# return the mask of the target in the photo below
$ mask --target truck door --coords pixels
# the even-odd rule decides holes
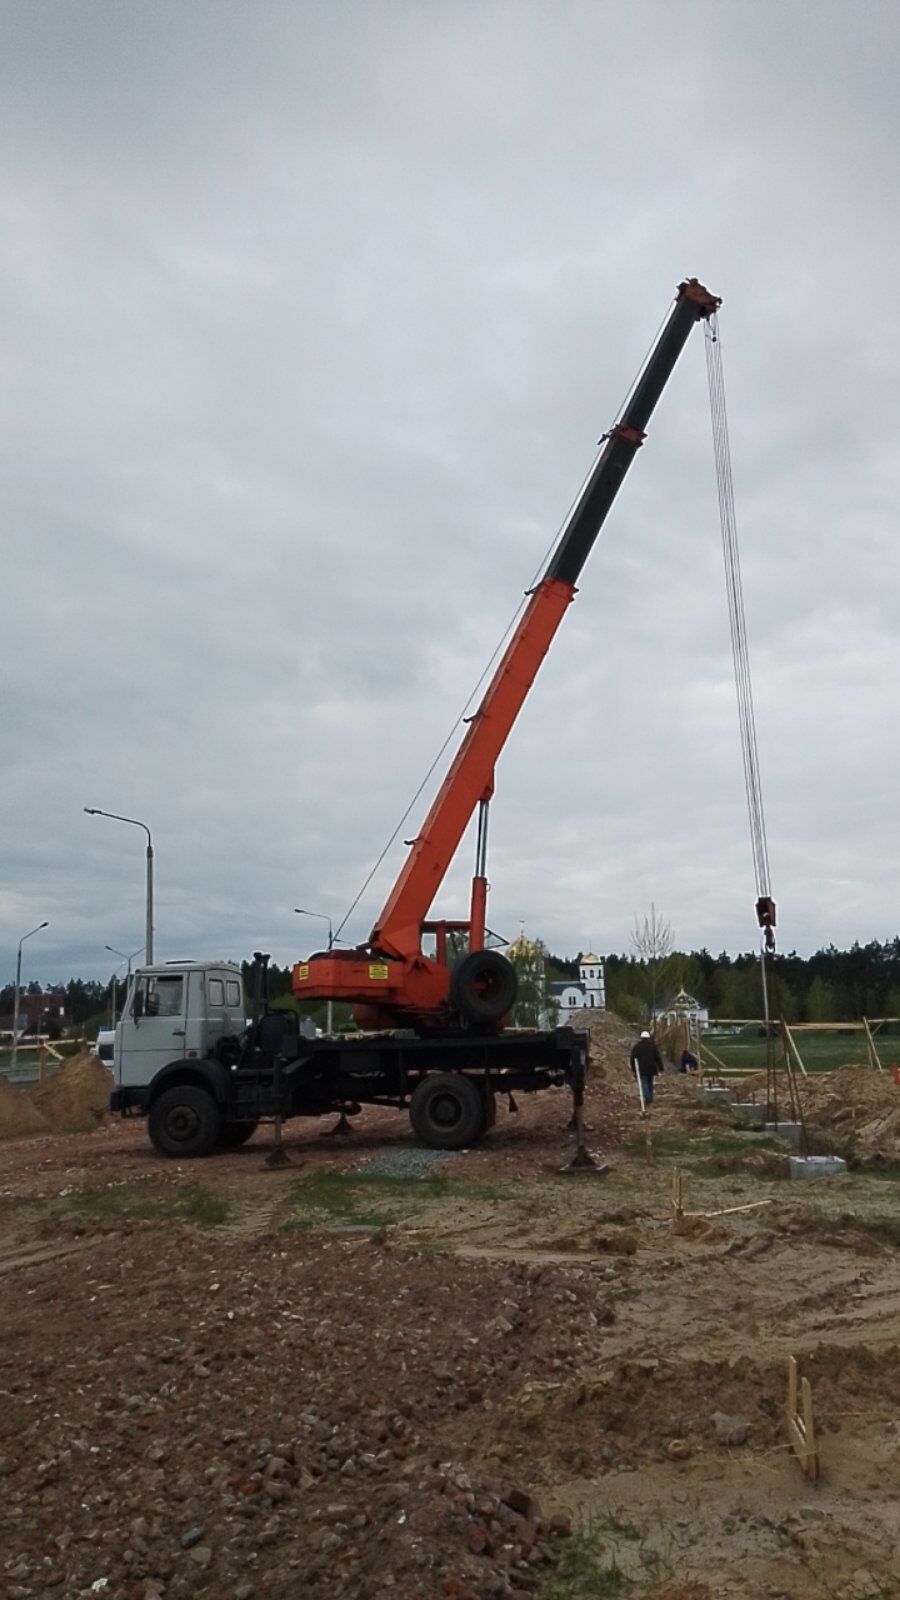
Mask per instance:
[[[159,1069],[171,1062],[184,1057],[186,1051],[187,977],[184,973],[145,973],[139,975],[134,984],[128,1012],[122,1023],[121,1082],[127,1085],[144,1085],[149,1083]]]

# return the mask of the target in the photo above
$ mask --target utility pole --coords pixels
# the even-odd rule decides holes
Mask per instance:
[[[324,914],[312,912],[303,908],[295,908],[295,913],[326,921],[328,926],[328,948],[329,954],[333,947],[333,926],[331,917]],[[326,1034],[331,1037],[333,1030],[333,1002],[330,995],[327,1000],[326,1023]]]
[[[13,1036],[12,1069],[14,1073],[18,1064],[18,1045],[21,978],[22,944],[29,938],[49,925],[48,921],[44,921],[20,939],[18,946],[14,999]]]
[[[147,824],[118,814],[110,813],[99,808],[83,807],[84,812],[91,815],[99,815],[143,828],[147,836],[146,857],[146,906],[145,929],[145,958],[148,965],[153,963],[153,902],[154,886],[153,882],[154,856],[150,830]]]
[[[129,956],[114,947],[106,945],[105,949],[111,953],[118,955],[121,959],[127,963],[126,992],[130,982],[132,967],[132,962],[141,952],[144,947],[141,947]],[[114,971],[111,982],[111,1029],[116,1027],[116,975]]]

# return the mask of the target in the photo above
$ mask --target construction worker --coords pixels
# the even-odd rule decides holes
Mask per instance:
[[[680,1073],[696,1073],[698,1070],[698,1059],[689,1048],[685,1048],[682,1053],[678,1069]]]
[[[644,1106],[648,1107],[653,1102],[653,1079],[664,1070],[663,1062],[655,1041],[648,1030],[643,1030],[633,1045],[630,1056],[631,1066],[639,1077]]]

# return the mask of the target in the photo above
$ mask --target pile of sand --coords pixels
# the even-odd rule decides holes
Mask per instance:
[[[848,1065],[831,1072],[794,1076],[804,1118],[811,1129],[824,1130],[834,1135],[837,1141],[847,1141],[858,1154],[900,1160],[900,1089],[890,1073],[869,1066]],[[742,1093],[758,1100],[765,1100],[766,1076],[761,1073],[742,1081]],[[784,1074],[779,1072],[777,1088],[779,1107],[789,1108],[789,1096]]]
[[[630,1070],[628,1066],[631,1047],[639,1030],[632,1028],[613,1012],[586,1009],[573,1012],[569,1025],[575,1029],[589,1033],[591,1075],[596,1078],[605,1078],[611,1070],[617,1076],[620,1069]]]
[[[84,1051],[63,1062],[55,1074],[26,1092],[28,1099],[55,1132],[78,1132],[95,1128],[108,1111],[110,1094],[113,1086],[112,1075],[103,1063],[88,1051]]]
[[[50,1131],[48,1122],[37,1107],[32,1104],[25,1092],[18,1089],[4,1076],[0,1076],[0,1140],[29,1136]]]
[[[846,1066],[830,1074],[812,1075],[802,1081],[800,1091],[805,1116],[817,1125],[851,1139],[855,1148],[862,1154],[881,1155],[888,1158],[900,1157],[900,1088],[889,1073],[866,1066]]]

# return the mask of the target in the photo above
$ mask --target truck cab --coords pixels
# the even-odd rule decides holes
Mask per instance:
[[[221,1061],[224,1041],[238,1040],[246,1028],[241,968],[232,963],[176,962],[139,968],[133,977],[122,1016],[116,1028],[114,1056],[117,1098],[123,1110],[128,1103],[144,1108],[158,1074],[177,1065],[210,1060]]]

